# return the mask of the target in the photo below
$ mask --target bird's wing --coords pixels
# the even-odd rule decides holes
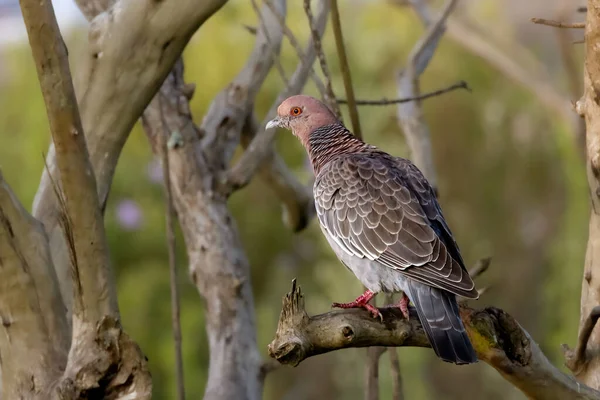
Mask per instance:
[[[314,189],[316,210],[320,223],[343,250],[352,255],[373,260],[396,270],[417,281],[446,290],[455,294],[471,298],[478,298],[474,284],[464,267],[458,248],[444,219],[432,189],[418,169],[407,160],[395,159],[384,153],[360,153],[338,157],[323,167],[316,179]]]

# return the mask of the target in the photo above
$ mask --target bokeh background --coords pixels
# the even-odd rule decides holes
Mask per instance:
[[[468,265],[491,255],[492,268],[478,280],[479,286],[492,286],[473,306],[493,305],[507,310],[529,331],[556,365],[563,366],[560,343],[575,343],[579,316],[579,294],[587,232],[588,200],[584,166],[576,138],[582,131],[568,107],[581,91],[582,31],[572,32],[531,24],[530,17],[584,19],[575,11],[580,2],[553,0],[463,0],[451,19],[472,27],[483,41],[535,78],[521,83],[491,58],[474,54],[452,35],[446,36],[421,81],[424,92],[466,79],[473,92],[457,91],[424,102],[425,118],[430,127],[439,182],[440,202]],[[124,325],[149,358],[156,400],[174,397],[173,357],[161,168],[152,155],[144,133],[136,125],[120,159],[105,217]],[[361,284],[335,260],[314,220],[304,232],[293,234],[282,224],[280,204],[270,190],[256,178],[249,187],[235,194],[230,202],[251,262],[256,308],[259,347],[264,354],[275,332],[282,297],[289,289],[292,278],[297,277],[306,295],[308,313],[327,312],[332,301],[349,301],[361,292]],[[41,94],[16,0],[0,0],[0,168],[25,206],[30,210],[50,138]],[[410,8],[397,6],[401,1],[367,0],[341,0],[345,38],[358,98],[395,98],[395,75],[424,29]],[[200,29],[185,51],[186,80],[198,85],[191,109],[199,124],[213,97],[239,72],[255,40],[243,25],[256,26],[256,17],[248,0],[232,0]],[[485,364],[458,367],[439,362],[430,350],[403,348],[398,351],[407,399],[523,399],[522,395]],[[351,349],[308,359],[296,368],[280,368],[267,376],[264,399],[362,399],[366,349]],[[201,398],[208,370],[208,353],[204,322],[205,306],[187,275],[186,253],[179,236],[178,251],[186,390],[190,398]],[[392,107],[362,107],[360,113],[365,139],[396,155],[410,156]],[[77,76],[78,55],[87,41],[86,22],[71,0],[53,1],[69,49],[72,69]],[[305,155],[293,136],[281,133],[276,146],[289,164],[305,182],[309,177]],[[262,117],[283,85],[275,70],[266,82],[255,107]],[[288,23],[302,41],[309,37],[301,1],[289,1]],[[333,39],[329,27],[324,42],[337,95],[344,96]],[[390,398],[392,385],[388,357],[385,353],[380,360],[380,398]],[[541,82],[566,104],[561,114],[548,97],[534,92],[531,85]],[[282,49],[282,62],[288,72],[294,68],[298,59],[287,42]],[[310,83],[304,92],[315,95],[315,88]]]

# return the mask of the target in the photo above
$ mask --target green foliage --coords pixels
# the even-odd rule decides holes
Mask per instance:
[[[440,202],[469,264],[482,257],[493,256],[491,271],[480,282],[495,285],[475,306],[493,304],[513,314],[561,365],[558,343],[575,341],[578,318],[578,298],[586,236],[587,198],[584,167],[564,125],[531,95],[446,38],[422,80],[422,90],[435,89],[462,79],[467,80],[474,93],[454,92],[425,102],[425,116],[431,130],[440,182]],[[174,379],[167,260],[162,186],[149,178],[148,169],[153,157],[143,133],[137,125],[122,153],[105,216],[124,325],[149,358],[157,399],[173,398]],[[252,266],[259,348],[265,352],[275,330],[282,297],[296,276],[306,295],[309,313],[327,312],[332,301],[350,301],[362,291],[359,282],[335,260],[314,222],[305,232],[294,235],[281,223],[281,208],[275,196],[258,180],[232,197],[231,204]],[[6,62],[10,80],[0,84],[0,167],[22,202],[30,208],[43,166],[42,153],[48,150],[49,136],[45,112],[29,50],[25,44],[8,50],[1,62]],[[422,30],[411,13],[378,1],[361,6],[361,13],[344,12],[345,35],[357,96],[368,99],[395,97],[395,75]],[[243,66],[255,39],[241,25],[257,23],[249,4],[237,1],[228,5],[202,27],[185,51],[186,79],[198,85],[191,107],[198,124],[215,96]],[[293,398],[362,398],[365,350],[350,350],[309,359],[295,369],[279,369],[266,379],[265,399]],[[473,398],[483,398],[483,393],[502,399],[508,385],[486,368],[453,368],[441,365],[428,350],[403,348],[399,351],[407,399],[461,398],[460,379],[487,379]],[[192,399],[200,397],[208,371],[208,351],[204,320],[205,306],[188,278],[183,240],[178,234],[178,264],[180,279],[186,389]],[[365,139],[396,155],[409,156],[407,146],[395,121],[395,107],[361,108],[360,113]],[[304,179],[308,178],[303,151],[291,135],[281,134],[276,145],[290,166]],[[262,117],[283,85],[275,70],[270,73],[255,107]],[[291,2],[288,21],[303,43],[308,36],[301,2]],[[344,97],[332,35],[328,32],[324,42],[337,95]],[[118,215],[125,199],[141,210],[141,219],[127,229]],[[381,398],[390,398],[392,386],[386,354],[381,358]],[[297,61],[292,48],[285,43],[281,60],[289,76]],[[69,42],[76,46],[86,35],[77,33]],[[306,93],[316,94],[313,84],[308,84]]]

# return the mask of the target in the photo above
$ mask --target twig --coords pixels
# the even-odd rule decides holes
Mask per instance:
[[[410,102],[423,100],[434,97],[459,89],[464,89],[471,92],[471,89],[465,81],[460,81],[445,88],[440,89],[411,97],[398,99],[388,99],[384,98],[379,100],[355,100],[355,104],[361,106],[380,106],[393,105]],[[343,99],[339,99],[336,101],[340,104],[349,104],[349,100]]]
[[[579,99],[581,95],[582,80],[580,70],[580,60],[572,45],[571,32],[563,29],[557,29],[555,32],[558,38],[561,56],[567,80],[569,95],[571,100]],[[586,138],[585,136],[586,130],[584,118],[576,118],[573,128],[575,133],[578,147],[581,157],[585,159]],[[562,0],[558,15],[558,19],[562,19],[567,18],[572,11],[572,0]]]
[[[567,28],[584,29],[585,27],[585,22],[575,23],[568,23],[540,18],[531,18],[531,22],[538,24],[543,25],[560,28]]]
[[[331,18],[337,52],[340,63],[341,72],[347,99],[347,103],[349,106],[349,111],[353,132],[358,138],[362,138],[362,134],[357,106],[355,100],[354,91],[352,83],[351,73],[348,61],[344,42],[340,16],[338,6],[337,0],[331,0]],[[339,105],[341,100],[336,100]]]
[[[478,277],[484,273],[489,267],[491,263],[491,257],[486,257],[488,258],[483,258],[477,261],[477,262],[473,268],[469,270],[469,276],[473,279],[474,279]]]
[[[392,395],[392,400],[403,400],[404,398],[403,384],[402,379],[400,365],[396,348],[390,347],[388,349],[388,353],[390,361],[390,371],[392,379],[393,390]]]
[[[337,116],[340,121],[343,119],[333,91],[331,78],[324,53],[322,47],[321,40],[321,36],[316,28],[310,4],[310,0],[304,0],[304,9],[307,16],[311,33],[312,41],[314,47],[320,64],[321,69],[325,78],[325,83],[326,89],[324,99],[327,104]]]
[[[171,308],[172,318],[172,326],[174,343],[177,396],[177,400],[185,400],[185,395],[184,376],[182,350],[182,339],[180,319],[180,303],[178,291],[178,283],[176,261],[175,215],[176,211],[173,202],[170,173],[168,141],[171,133],[166,121],[162,104],[162,97],[159,92],[158,97],[162,126],[163,124],[162,147],[161,152],[166,208],[165,212],[166,216],[166,232],[170,279]]]
[[[595,306],[591,311],[581,329],[575,351],[571,350],[565,345],[563,345],[566,360],[565,365],[576,375],[578,375],[587,363],[586,349],[591,335],[597,322],[600,317],[600,306]]]

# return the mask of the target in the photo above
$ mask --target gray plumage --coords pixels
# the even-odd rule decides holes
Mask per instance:
[[[445,220],[432,188],[417,167],[408,160],[390,155],[354,137],[344,126],[321,115],[321,119],[330,122],[316,127],[309,126],[311,132],[297,134],[307,149],[316,175],[314,186],[315,206],[322,231],[338,258],[371,292],[404,292],[414,305],[420,320],[436,354],[445,361],[461,364],[477,362],[477,358],[460,318],[456,295],[477,299],[478,293],[466,269],[458,247]],[[309,108],[316,107],[309,101]]]

